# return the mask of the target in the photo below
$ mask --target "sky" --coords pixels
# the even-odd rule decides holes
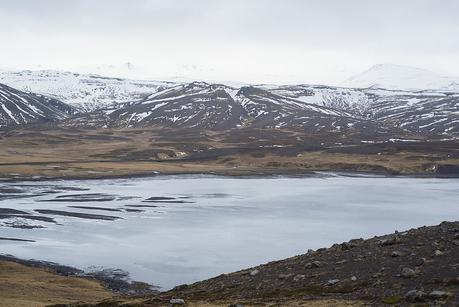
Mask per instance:
[[[380,63],[407,65],[426,69],[448,75],[459,75],[459,1],[455,0],[314,0],[73,0],[0,0],[0,67],[4,69],[52,69],[99,73],[145,79],[171,79],[175,78],[262,83],[297,83],[338,84],[351,76]]]

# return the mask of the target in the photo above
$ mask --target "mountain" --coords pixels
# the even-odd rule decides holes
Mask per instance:
[[[357,118],[371,120],[387,127],[397,127],[412,132],[442,134],[459,134],[459,93],[444,91],[410,91],[375,89],[371,88],[359,89],[322,86],[297,85],[293,86],[271,87],[272,92],[298,100],[339,110],[345,111]]]
[[[368,96],[371,101],[371,107],[366,111],[366,116],[377,122],[383,123],[388,126],[395,126],[412,132],[451,135],[459,135],[459,93],[444,92],[436,91],[420,91],[416,92],[369,89],[364,91]]]
[[[87,113],[65,121],[65,125],[120,128],[133,127],[147,127],[151,126],[181,128],[216,129],[220,130],[245,127],[264,128],[300,128],[313,133],[328,131],[358,131],[367,133],[384,132],[396,129],[419,133],[453,135],[459,134],[459,94],[439,91],[396,91],[380,89],[354,89],[324,86],[304,85],[282,86],[254,86],[232,87],[221,84],[211,84],[203,82],[192,82],[161,90],[139,101],[128,103],[120,107],[114,107]]]
[[[452,77],[439,74],[422,69],[407,66],[383,64],[379,64],[374,66],[367,70],[344,81],[341,85],[345,87],[356,88],[380,88],[398,90],[431,90],[454,91],[459,92],[459,77]]]
[[[87,74],[81,74],[69,72],[49,70],[43,70],[35,71],[25,70],[23,71],[0,71],[0,82],[23,91],[37,93],[55,98],[73,106],[82,111],[92,111],[114,105],[141,99],[163,87],[171,86],[175,83],[158,81],[146,81],[117,78],[104,77],[99,75]]]
[[[112,108],[85,114],[65,121],[65,125],[120,128],[129,127],[145,127],[154,126],[180,128],[192,128],[221,130],[246,127],[263,128],[277,128],[288,127],[305,129],[312,132],[331,131],[358,130],[372,132],[386,129],[360,116],[358,117],[346,110],[306,102],[290,97],[280,90],[249,86],[236,88],[220,84],[210,84],[203,82],[194,82],[165,89],[149,96],[146,99],[128,104],[121,108]]]
[[[64,125],[123,128],[128,127],[147,127],[154,126],[182,128],[217,129],[221,130],[245,127],[266,128],[300,128],[311,132],[336,131],[365,131],[365,133],[384,132],[394,129],[400,129],[417,133],[452,135],[459,135],[459,93],[452,90],[454,83],[449,82],[446,90],[401,90],[381,89],[382,84],[368,81],[372,78],[384,81],[390,81],[403,86],[405,80],[413,80],[420,76],[426,81],[432,74],[425,71],[402,66],[386,65],[378,65],[360,76],[360,81],[367,80],[369,83],[359,88],[338,87],[306,84],[294,85],[263,85],[251,86],[216,84],[202,82],[178,83],[155,81],[140,81],[56,71],[36,71],[0,72],[0,80],[5,80],[29,92],[35,91],[72,104],[81,111],[79,115],[71,118],[64,117]]]
[[[5,85],[0,84],[0,128],[7,126],[24,124],[41,121],[50,121],[61,120],[76,114],[77,110],[73,107],[66,104],[58,100],[37,94],[27,93],[17,90]]]

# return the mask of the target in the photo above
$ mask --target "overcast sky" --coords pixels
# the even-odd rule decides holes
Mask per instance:
[[[178,76],[193,79],[286,83],[301,82],[335,84],[378,63],[389,63],[415,66],[450,75],[459,75],[459,1],[455,0],[314,0],[81,0],[0,0],[0,67],[23,68],[46,68],[83,71],[108,69],[109,65],[120,66],[129,61],[135,66],[129,75],[142,78],[167,78]]]

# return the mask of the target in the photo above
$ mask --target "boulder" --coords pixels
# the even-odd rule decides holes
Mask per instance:
[[[185,301],[183,299],[177,298],[173,298],[175,299],[171,299],[169,303],[169,306],[183,306],[185,305]]]
[[[254,270],[253,270],[250,272],[250,276],[255,276],[259,274],[261,272],[257,269]]]
[[[416,272],[412,269],[410,268],[406,268],[406,267],[401,270],[400,276],[404,278],[410,278],[416,276]]]
[[[425,292],[417,290],[410,290],[405,296],[406,301],[411,302],[423,302],[426,300],[427,296],[427,295]]]

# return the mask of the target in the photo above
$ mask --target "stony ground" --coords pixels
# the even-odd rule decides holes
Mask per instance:
[[[166,306],[171,305],[207,306],[369,306],[396,305],[400,306],[419,305],[436,305],[459,306],[459,222],[445,222],[437,226],[424,227],[365,240],[357,239],[330,247],[321,249],[280,261],[273,262],[237,272],[220,276],[190,285],[183,285],[159,295],[106,301],[94,306]]]

